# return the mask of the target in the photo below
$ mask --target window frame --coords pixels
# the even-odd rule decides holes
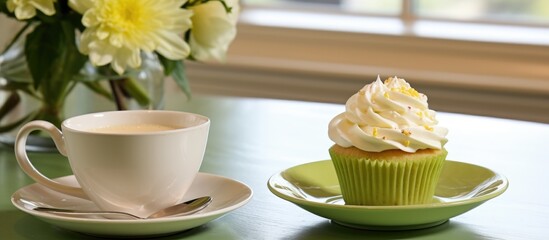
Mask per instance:
[[[386,32],[369,29],[341,30],[288,24],[299,21],[299,11],[276,8],[264,8],[244,6],[239,20],[237,37],[229,49],[226,63],[210,65],[192,64],[189,71],[191,79],[200,77],[201,81],[190,81],[194,91],[214,94],[291,99],[326,102],[341,103],[356,90],[377,76],[397,75],[405,78],[436,100],[433,104],[442,111],[460,112],[549,122],[549,68],[544,65],[549,62],[549,42],[525,40],[521,42],[502,40],[456,38],[451,36],[422,35],[417,33],[417,24],[431,22],[439,24],[459,24],[452,22],[408,18],[381,16],[350,16],[375,21],[394,21],[401,26],[400,30]],[[280,13],[294,13],[296,18],[280,23],[272,22],[265,14],[269,11]],[[534,30],[549,34],[549,29],[532,27],[514,26],[510,30]],[[344,18],[349,16],[329,12],[319,11],[313,14]],[[507,104],[510,109],[505,112],[501,112],[500,104]],[[466,27],[479,25],[475,23],[459,23]],[[267,22],[253,20],[255,14]],[[459,100],[469,95],[470,102]],[[498,25],[485,24],[480,26],[503,27]]]

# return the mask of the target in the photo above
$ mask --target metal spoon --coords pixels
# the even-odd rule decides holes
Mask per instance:
[[[197,212],[203,209],[211,203],[212,198],[208,196],[204,196],[171,206],[160,210],[152,214],[147,217],[141,217],[128,213],[124,212],[112,211],[102,211],[98,210],[96,211],[80,210],[64,209],[58,208],[40,207],[36,207],[32,210],[43,212],[59,213],[63,214],[78,215],[115,215],[129,217],[133,219],[150,219],[171,216],[171,217],[189,215]]]

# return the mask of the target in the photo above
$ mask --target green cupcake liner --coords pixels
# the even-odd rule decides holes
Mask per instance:
[[[446,156],[446,150],[440,154],[421,158],[409,157],[411,159],[400,159],[396,161],[378,160],[367,159],[340,155],[331,153],[332,159],[340,185],[344,201],[349,205],[403,205],[422,204],[432,202],[435,190]]]

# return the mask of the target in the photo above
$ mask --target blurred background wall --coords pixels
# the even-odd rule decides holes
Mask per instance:
[[[526,28],[532,30],[519,34],[522,28],[504,28],[492,27],[489,32],[481,25],[476,25],[476,31],[460,30],[461,25],[452,22],[441,25],[431,21],[416,21],[412,27],[383,17],[333,14],[321,11],[317,14],[273,8],[244,7],[240,20],[237,37],[230,48],[226,63],[205,63],[186,62],[193,94],[213,94],[218,95],[273,98],[338,103],[343,104],[349,96],[366,84],[372,82],[379,75],[383,78],[395,75],[406,79],[416,88],[430,97],[429,104],[435,110],[535,121],[549,123],[549,30],[545,28]],[[0,46],[4,47],[19,25],[0,14]],[[286,20],[278,24],[271,19]],[[347,24],[355,21],[361,24]],[[168,86],[168,91],[175,88]]]

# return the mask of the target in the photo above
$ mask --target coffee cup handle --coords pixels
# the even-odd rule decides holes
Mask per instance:
[[[16,158],[22,170],[35,181],[55,191],[81,198],[88,199],[82,188],[65,185],[52,180],[41,173],[33,166],[28,157],[26,150],[26,142],[29,134],[36,130],[43,130],[49,133],[54,142],[57,149],[62,155],[67,156],[65,145],[62,132],[54,125],[46,121],[36,120],[37,121],[32,121],[22,126],[17,135],[15,141],[15,152]]]

